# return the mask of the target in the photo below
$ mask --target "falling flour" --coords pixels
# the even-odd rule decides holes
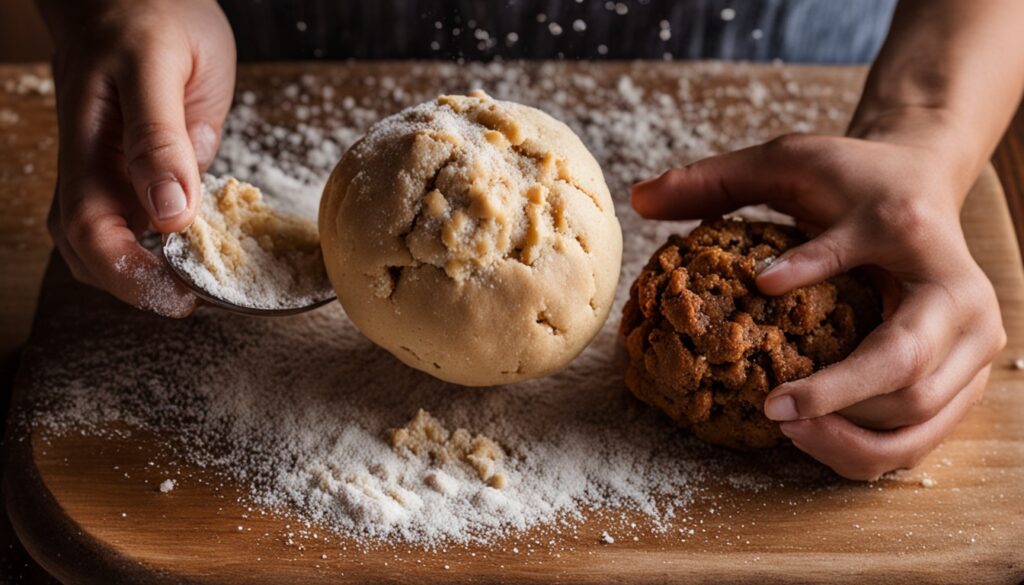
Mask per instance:
[[[25,351],[25,363],[42,392],[28,422],[53,433],[113,434],[124,428],[148,430],[166,438],[184,462],[216,471],[244,487],[244,504],[282,512],[311,528],[363,543],[404,542],[430,547],[469,542],[492,544],[542,525],[570,534],[574,525],[593,515],[623,511],[642,516],[648,530],[694,534],[688,510],[723,487],[750,492],[787,482],[819,482],[828,475],[820,467],[790,454],[767,454],[751,458],[702,445],[632,398],[623,388],[616,341],[617,322],[628,288],[650,254],[670,233],[687,230],[693,224],[643,221],[628,207],[629,184],[716,151],[766,140],[783,129],[840,129],[856,96],[851,94],[843,111],[825,110],[818,98],[835,90],[828,81],[802,86],[792,108],[765,101],[763,83],[741,78],[701,88],[645,65],[627,68],[610,85],[558,66],[482,65],[426,65],[405,69],[400,83],[386,72],[363,76],[265,78],[260,86],[241,87],[213,170],[261,185],[278,210],[314,218],[322,183],[343,151],[380,117],[445,92],[485,87],[493,96],[538,106],[570,124],[601,162],[624,230],[623,270],[612,315],[597,338],[568,368],[552,376],[498,388],[474,389],[451,385],[407,368],[359,334],[336,304],[306,314],[271,320],[200,309],[190,320],[174,321],[127,309],[102,296],[82,294],[76,306],[57,307],[37,331],[38,343]],[[606,526],[602,541],[613,547],[635,524]],[[290,114],[292,122],[281,124],[280,111]],[[754,217],[774,217],[764,210],[753,210]],[[714,65],[697,72],[713,76]]]

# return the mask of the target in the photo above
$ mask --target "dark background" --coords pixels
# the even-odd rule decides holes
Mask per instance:
[[[558,58],[639,59],[686,58],[764,60],[780,59],[787,62],[866,63],[874,57],[887,31],[895,0],[579,0],[307,0],[300,2],[284,0],[220,0],[235,30],[240,60],[347,59],[391,59],[408,58],[481,60]]]

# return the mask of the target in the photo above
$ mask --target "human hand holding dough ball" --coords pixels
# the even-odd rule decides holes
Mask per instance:
[[[538,110],[473,92],[468,96],[444,96],[382,120],[346,152],[328,180],[320,206],[319,227],[327,271],[348,316],[365,335],[409,365],[447,381],[472,386],[503,384],[554,373],[578,355],[599,331],[611,307],[621,264],[622,235],[600,167],[570,128]]]

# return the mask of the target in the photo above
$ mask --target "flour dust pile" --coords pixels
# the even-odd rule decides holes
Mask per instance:
[[[789,129],[839,131],[848,111],[820,109],[818,98],[834,91],[827,79],[815,84],[768,88],[739,74],[698,91],[667,66],[627,66],[603,81],[553,65],[422,65],[396,79],[387,66],[338,72],[334,78],[262,78],[259,91],[241,86],[213,173],[233,175],[260,186],[278,208],[313,219],[324,180],[344,150],[380,117],[444,93],[483,88],[495,97],[540,107],[570,125],[602,164],[624,232],[623,268],[610,318],[593,343],[564,370],[553,376],[489,390],[452,386],[405,366],[359,334],[336,304],[305,315],[269,320],[201,310],[190,319],[175,322],[123,307],[98,294],[82,294],[82,305],[61,309],[39,332],[40,342],[26,352],[26,362],[46,392],[30,421],[53,433],[111,433],[112,423],[154,431],[169,438],[182,460],[214,469],[247,488],[246,502],[281,509],[309,524],[364,543],[404,542],[433,547],[452,542],[492,543],[540,525],[570,526],[596,511],[629,510],[643,514],[651,531],[684,530],[688,508],[698,504],[709,484],[751,491],[782,481],[817,477],[821,469],[791,458],[765,464],[695,443],[681,434],[672,423],[627,395],[617,359],[616,328],[628,287],[650,254],[669,234],[690,228],[689,224],[644,222],[628,207],[628,185],[677,164],[765,139]],[[785,109],[765,96],[789,94]],[[609,525],[606,543],[622,536]],[[709,65],[697,74],[716,74]],[[841,97],[851,107],[856,95]],[[59,357],[46,347],[61,347]]]

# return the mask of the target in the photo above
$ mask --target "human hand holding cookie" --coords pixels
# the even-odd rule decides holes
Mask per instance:
[[[969,254],[959,223],[959,211],[968,183],[935,170],[949,168],[936,149],[848,138],[792,135],[761,145],[701,161],[634,186],[633,205],[641,215],[653,219],[689,219],[713,216],[761,202],[795,217],[800,225],[819,235],[785,253],[756,277],[757,289],[768,295],[780,295],[862,266],[878,266],[892,278],[892,294],[887,294],[882,323],[845,359],[808,376],[780,384],[766,398],[764,412],[796,446],[850,479],[873,479],[892,469],[913,467],[945,437],[980,396],[988,376],[990,361],[1006,342],[997,301],[990,282]]]

